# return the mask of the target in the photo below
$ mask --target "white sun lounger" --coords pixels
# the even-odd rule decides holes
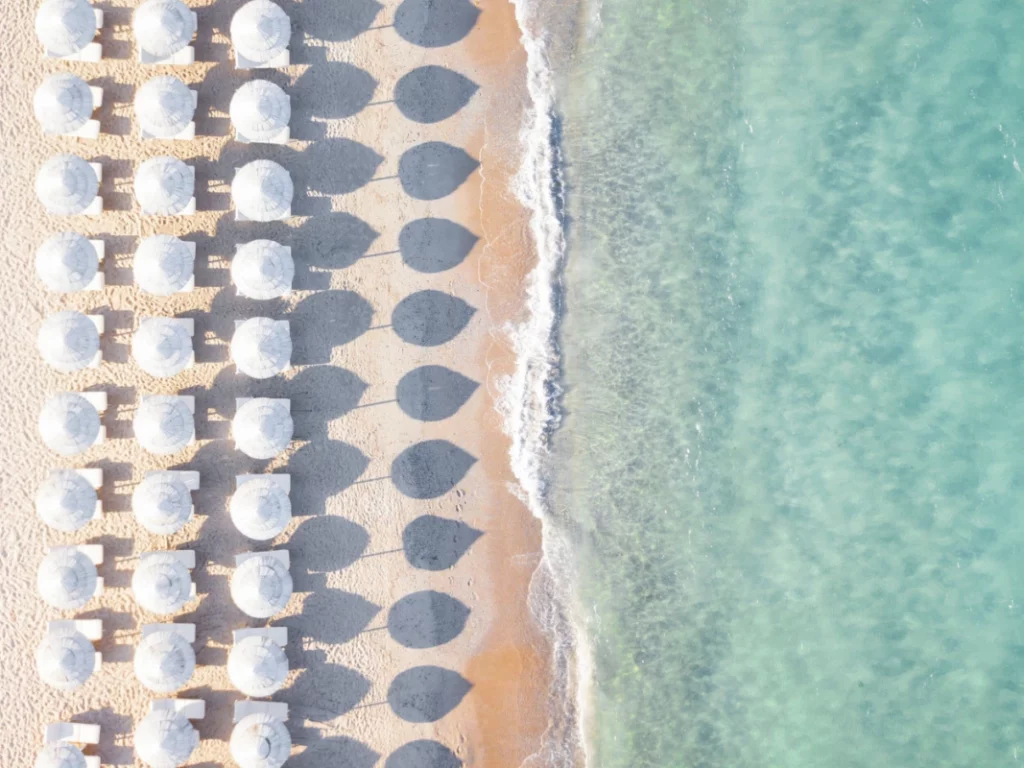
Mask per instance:
[[[287,646],[287,627],[265,627],[261,628],[245,628],[234,630],[232,634],[233,642],[237,643],[249,637],[265,637],[269,639],[282,647]]]
[[[78,620],[55,620],[48,622],[47,628],[49,632],[65,629],[70,629],[81,633],[88,639],[93,642],[99,641],[102,637],[102,619],[80,619]]]
[[[60,722],[46,725],[44,729],[44,743],[70,742],[75,744],[92,745],[99,745],[101,734],[101,727],[97,724],[74,723],[68,722]]]
[[[193,623],[169,623],[154,623],[142,625],[141,630],[141,635],[143,638],[155,632],[172,632],[181,636],[189,643],[194,643],[196,638],[196,625]]]
[[[236,476],[236,490],[246,483],[255,480],[265,479],[274,483],[287,493],[289,493],[291,485],[289,473],[272,473],[270,474],[245,474]]]
[[[149,711],[154,712],[163,710],[173,712],[181,715],[190,720],[201,719],[205,718],[205,701],[201,699],[177,699],[165,698],[153,700],[150,705]]]
[[[290,556],[288,550],[271,550],[273,551],[240,553],[235,556],[235,561],[236,567],[240,566],[245,561],[254,557],[268,556],[278,560],[286,568],[290,567]]]
[[[287,721],[288,717],[288,707],[287,703],[244,700],[235,703],[234,708],[234,722],[237,723],[244,718],[252,714],[265,714],[282,721]]]

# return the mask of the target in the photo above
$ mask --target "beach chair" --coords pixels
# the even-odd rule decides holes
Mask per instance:
[[[233,643],[237,643],[249,637],[265,637],[269,639],[282,647],[287,646],[287,627],[263,627],[261,628],[245,628],[234,630],[232,634],[233,638]]]
[[[205,701],[201,699],[178,699],[165,698],[153,700],[150,704],[149,712],[164,711],[170,711],[191,720],[203,719],[205,716]]]
[[[141,635],[143,638],[155,632],[172,632],[181,636],[189,643],[194,643],[196,638],[196,625],[193,623],[169,623],[153,623],[142,625],[141,630]]]
[[[272,473],[270,474],[251,474],[237,475],[235,479],[236,481],[236,490],[246,483],[255,480],[264,480],[272,482],[281,487],[286,493],[290,493],[291,482],[290,481],[290,474],[286,473]]]
[[[290,555],[288,550],[272,550],[272,551],[240,553],[235,556],[235,561],[236,567],[240,566],[245,561],[255,557],[262,557],[266,556],[271,557],[277,560],[286,568],[290,568]]]
[[[283,721],[288,721],[288,704],[281,702],[273,702],[245,700],[235,702],[233,722],[237,723],[247,716],[254,714],[264,714],[276,719]]]
[[[47,724],[44,728],[44,743],[68,742],[83,745],[96,745],[100,743],[101,733],[101,726],[97,724],[74,723],[68,722]]]

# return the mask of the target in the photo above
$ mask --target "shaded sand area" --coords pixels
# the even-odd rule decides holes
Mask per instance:
[[[129,2],[102,2],[104,61],[92,64],[43,60],[32,32],[35,2],[5,2],[2,71],[4,333],[0,339],[3,358],[2,533],[0,565],[0,685],[11,708],[0,723],[0,764],[30,765],[46,722],[71,719],[103,725],[99,755],[105,765],[137,765],[131,732],[152,698],[130,669],[141,623],[152,621],[134,602],[129,585],[139,554],[152,549],[194,548],[199,596],[175,620],[196,622],[198,667],[183,695],[208,702],[191,765],[230,765],[227,747],[235,692],[224,667],[233,629],[259,625],[234,607],[227,591],[235,553],[273,548],[289,549],[296,591],[285,612],[269,623],[289,627],[290,679],[274,700],[290,704],[291,766],[517,766],[538,748],[547,706],[547,648],[529,616],[525,597],[540,551],[539,526],[510,490],[507,444],[495,406],[498,382],[514,364],[502,326],[521,319],[524,276],[532,264],[525,213],[508,191],[524,102],[524,57],[511,5],[501,0],[434,2],[432,17],[418,0],[381,5],[373,0],[280,0],[293,21],[292,65],[283,71],[237,72],[231,59],[226,29],[241,0],[188,4],[200,14],[195,66],[145,68],[136,62]],[[49,619],[102,617],[104,668],[76,692],[58,693],[40,683],[31,657]],[[106,591],[77,614],[59,615],[36,595],[35,570],[47,546],[86,542],[104,545]],[[44,73],[70,70],[106,90],[96,142],[42,136],[31,114],[32,94]],[[35,424],[47,392],[98,389],[109,393],[108,441],[69,461],[46,451]],[[45,294],[32,269],[34,249],[49,235],[66,228],[105,240],[107,288],[101,293]],[[31,192],[36,169],[56,152],[72,152],[103,165],[106,212],[99,219],[47,217]],[[49,468],[102,467],[105,516],[74,535],[46,529],[33,511],[33,493]],[[294,521],[275,541],[253,545],[233,528],[225,510],[237,473],[290,472]],[[256,76],[280,83],[293,97],[292,141],[286,148],[232,142],[226,108],[235,87]],[[158,468],[198,469],[197,517],[174,536],[154,536],[137,525],[130,510],[131,492],[146,471]],[[140,141],[131,102],[141,82],[163,73],[174,73],[199,92],[195,142]],[[34,349],[36,329],[45,316],[63,308],[105,317],[104,365],[66,376],[47,369]],[[228,188],[234,167],[263,156],[280,162],[296,180],[295,217],[284,224],[235,223]],[[228,435],[236,395],[291,397],[297,437],[286,454],[266,463],[235,451]],[[228,270],[234,245],[262,236],[293,247],[297,288],[286,301],[257,302],[237,297]],[[159,315],[195,318],[197,365],[170,380],[151,379],[129,357],[130,338],[140,318]],[[140,237],[170,233],[197,243],[196,291],[163,299],[142,293],[132,282],[132,256]],[[140,161],[165,153],[195,165],[198,214],[190,218],[141,217],[132,195],[132,173]],[[257,315],[291,321],[294,368],[274,379],[255,381],[238,375],[226,356],[235,320]],[[198,443],[164,460],[143,451],[133,439],[131,421],[140,394],[194,394]]]

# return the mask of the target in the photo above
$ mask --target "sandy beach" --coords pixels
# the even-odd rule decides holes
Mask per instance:
[[[104,60],[90,64],[43,59],[32,31],[36,2],[15,0],[4,6],[0,131],[6,148],[2,195],[4,300],[2,444],[3,537],[0,564],[0,687],[15,709],[0,721],[0,764],[30,765],[47,723],[68,720],[102,725],[102,765],[139,765],[131,733],[154,696],[133,677],[132,662],[141,624],[153,621],[134,601],[129,584],[140,553],[158,549],[195,549],[198,597],[173,619],[197,624],[195,675],[179,696],[205,699],[208,715],[195,724],[203,738],[189,765],[228,765],[233,703],[244,697],[228,681],[226,662],[233,629],[267,624],[288,627],[289,683],[272,699],[288,703],[293,766],[519,766],[537,751],[546,722],[548,649],[526,606],[530,579],[540,559],[540,527],[516,496],[496,398],[515,361],[504,328],[522,319],[524,281],[533,261],[525,211],[509,190],[524,102],[525,58],[511,4],[499,0],[436,3],[429,19],[423,2],[279,0],[292,21],[291,66],[281,70],[237,71],[226,31],[240,0],[188,3],[200,15],[194,66],[148,68],[137,62],[131,27],[132,2],[102,2]],[[102,618],[104,667],[83,686],[70,694],[49,689],[38,678],[32,656],[48,621],[59,618]],[[106,590],[77,613],[60,614],[37,597],[34,572],[48,546],[102,543]],[[72,71],[105,91],[96,141],[44,136],[32,116],[32,94],[45,73]],[[47,451],[38,436],[37,417],[48,392],[106,391],[107,442],[68,459]],[[35,250],[46,237],[66,229],[104,240],[106,288],[99,293],[47,294],[32,267]],[[284,612],[266,623],[248,619],[232,604],[227,587],[237,552],[288,549],[296,591]],[[49,469],[102,467],[104,516],[73,535],[50,530],[36,517],[32,497]],[[103,165],[104,213],[99,218],[47,216],[31,191],[37,168],[60,151]],[[295,520],[272,542],[252,543],[235,530],[226,512],[238,473],[288,472]],[[200,471],[195,520],[173,536],[150,535],[133,519],[130,494],[146,472],[159,467]],[[137,88],[155,74],[175,74],[199,92],[196,140],[140,141],[131,103]],[[226,108],[237,86],[256,77],[274,81],[293,97],[292,141],[284,147],[233,142]],[[228,190],[234,169],[253,158],[275,159],[290,171],[297,187],[292,220],[267,224],[235,222]],[[71,375],[48,369],[34,347],[42,318],[63,308],[104,315],[103,365]],[[296,432],[289,451],[267,463],[236,452],[229,431],[237,396],[290,397]],[[268,237],[291,247],[296,263],[295,291],[285,300],[255,301],[238,297],[228,275],[235,244]],[[144,294],[132,281],[132,258],[139,239],[160,232],[196,242],[196,290],[166,298]],[[182,218],[142,216],[132,194],[133,169],[146,158],[167,154],[195,165],[198,213]],[[170,379],[150,378],[130,358],[131,336],[141,317],[194,317],[197,365]],[[259,315],[290,321],[294,366],[283,375],[258,382],[237,373],[227,354],[235,321]],[[169,458],[146,453],[133,438],[132,418],[141,394],[180,394],[195,395],[197,443]]]

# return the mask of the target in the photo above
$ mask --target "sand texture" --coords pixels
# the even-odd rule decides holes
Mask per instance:
[[[545,723],[546,647],[526,608],[527,585],[539,559],[539,526],[512,493],[505,438],[495,406],[499,380],[513,365],[503,326],[520,319],[524,276],[532,263],[524,212],[508,190],[523,103],[524,59],[511,6],[502,0],[443,0],[379,4],[373,0],[279,0],[294,25],[289,68],[238,72],[231,56],[227,27],[241,0],[188,3],[200,15],[194,66],[146,67],[137,62],[131,26],[132,1],[104,2],[103,62],[83,63],[43,59],[32,30],[35,2],[10,0],[3,5],[2,81],[4,331],[3,335],[2,554],[0,561],[0,683],[10,709],[0,721],[0,765],[29,765],[40,747],[43,724],[70,719],[103,725],[98,753],[104,765],[138,765],[131,732],[154,696],[136,681],[131,666],[142,623],[159,620],[137,606],[129,586],[140,553],[157,549],[194,549],[198,597],[173,619],[197,624],[197,670],[181,697],[203,698],[208,706],[191,766],[228,765],[233,703],[241,699],[225,672],[232,629],[270,624],[289,627],[287,686],[272,698],[289,704],[293,767],[519,766],[536,748]],[[101,617],[103,669],[76,692],[57,692],[40,683],[32,659],[48,620]],[[104,90],[99,140],[43,136],[31,113],[32,94],[45,73],[71,71]],[[107,590],[76,613],[51,610],[36,594],[35,571],[48,546],[102,543]],[[72,458],[45,449],[35,424],[47,393],[64,390],[107,392],[106,442]],[[31,191],[37,167],[58,151],[102,163],[105,212],[100,218],[47,216]],[[104,516],[73,535],[49,530],[34,514],[33,495],[49,468],[102,467]],[[266,622],[247,619],[231,602],[228,585],[237,552],[288,549],[296,591],[283,613]],[[47,294],[32,268],[36,248],[49,234],[68,229],[105,241],[103,292]],[[289,472],[294,520],[275,541],[252,543],[235,530],[226,511],[237,473]],[[138,87],[155,74],[175,74],[198,91],[197,138],[192,142],[140,140],[131,102]],[[199,470],[195,520],[171,537],[148,534],[131,515],[131,492],[146,472],[160,467]],[[236,87],[256,77],[274,81],[293,97],[292,140],[286,147],[233,142],[226,109]],[[34,347],[43,317],[66,308],[104,316],[103,365],[68,375],[48,369]],[[234,168],[257,157],[276,160],[291,172],[296,188],[292,220],[265,224],[235,221],[229,191]],[[253,461],[234,449],[229,430],[237,396],[290,397],[296,436],[287,452],[270,461]],[[284,300],[256,301],[237,296],[228,271],[235,244],[268,237],[291,247],[296,263],[295,291]],[[145,294],[133,283],[132,260],[138,239],[156,233],[176,234],[197,246],[196,290],[164,298]],[[195,167],[198,214],[190,218],[142,216],[131,189],[135,167],[158,154],[177,156]],[[144,316],[194,317],[197,365],[169,379],[152,379],[130,357],[131,333]],[[133,438],[132,419],[141,395],[195,395],[197,443],[166,458],[146,453]],[[227,354],[235,322],[255,315],[290,321],[294,367],[268,380],[239,375]]]

